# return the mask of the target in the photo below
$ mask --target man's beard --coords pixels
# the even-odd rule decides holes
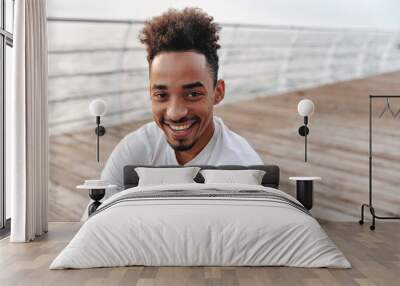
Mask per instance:
[[[189,144],[185,144],[181,142],[184,140],[178,140],[179,143],[174,145],[175,144],[173,144],[167,140],[168,143],[175,151],[180,152],[188,151],[193,148],[193,147],[197,142],[197,140],[195,140],[191,143]],[[196,123],[193,124],[200,124],[201,119],[196,116],[193,117],[189,118],[183,118],[178,121],[172,121],[175,123],[180,123],[185,122],[189,120],[196,120]],[[163,124],[166,124],[164,118],[162,121]]]
[[[193,148],[193,147],[196,143],[196,141],[195,141],[190,144],[182,144],[174,145],[169,142],[168,141],[167,139],[168,144],[176,151],[181,152],[188,151]]]

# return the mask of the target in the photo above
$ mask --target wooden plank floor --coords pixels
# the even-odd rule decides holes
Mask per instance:
[[[50,263],[67,244],[79,228],[80,223],[50,223],[49,233],[31,243],[10,244],[7,238],[0,241],[0,285],[5,286],[34,285],[83,285],[136,285],[140,286],[161,285],[175,286],[182,285],[240,285],[244,286],[279,285],[344,285],[349,286],[354,285],[383,286],[399,285],[398,278],[400,271],[400,233],[396,222],[386,222],[380,223],[375,231],[370,231],[367,225],[360,226],[356,223],[341,222],[337,223],[324,221],[322,226],[331,238],[342,251],[352,264],[353,269],[316,269],[281,267],[128,267],[75,270],[48,270]]]
[[[222,117],[227,126],[247,139],[267,164],[278,164],[281,168],[281,190],[294,195],[295,184],[287,179],[291,176],[316,174],[324,179],[315,184],[313,216],[327,220],[336,221],[355,221],[359,219],[360,205],[368,200],[368,94],[400,94],[400,72],[396,72],[357,80],[332,84],[316,88],[269,97],[262,97],[216,107],[216,114]],[[107,128],[107,134],[101,141],[101,164],[95,162],[95,136],[93,131],[84,131],[50,137],[50,174],[49,217],[51,221],[78,221],[87,203],[87,193],[76,190],[75,186],[85,179],[98,177],[106,159],[121,138],[151,119],[124,124]],[[374,104],[374,181],[373,185],[375,205],[379,215],[400,214],[400,118],[394,119],[386,114],[380,119],[376,119],[384,106],[384,100]],[[303,98],[311,98],[316,106],[316,111],[310,120],[309,153],[309,164],[304,164],[304,140],[296,133],[303,120],[297,113],[297,103]],[[392,100],[395,111],[400,110],[400,100]]]

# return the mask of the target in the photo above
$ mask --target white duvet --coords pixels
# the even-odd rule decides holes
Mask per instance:
[[[85,222],[72,240],[50,265],[50,269],[108,267],[134,265],[157,266],[212,266],[281,266],[351,268],[350,264],[313,217],[290,205],[283,203],[254,198],[215,198],[211,197],[157,198],[123,201],[113,204],[116,200],[133,192],[180,190],[192,190],[204,191],[208,188],[230,191],[247,190],[260,190],[283,196],[298,203],[294,198],[278,190],[261,186],[230,184],[200,184],[194,183],[157,186],[144,186],[127,189],[107,199],[100,207],[104,209],[91,217]]]

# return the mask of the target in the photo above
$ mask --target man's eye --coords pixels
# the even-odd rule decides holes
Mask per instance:
[[[167,94],[163,93],[157,93],[152,96],[157,100],[162,100],[166,98],[167,96]]]
[[[200,96],[203,94],[196,92],[191,92],[186,95],[190,98],[195,98]]]

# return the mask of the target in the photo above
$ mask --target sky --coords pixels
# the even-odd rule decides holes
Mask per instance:
[[[223,23],[242,23],[255,24],[330,27],[356,27],[384,29],[400,29],[400,1],[396,0],[201,0],[148,0],[144,1],[132,0],[48,0],[48,17],[57,17],[94,18],[145,20],[160,14],[169,8],[198,7],[202,8],[218,22]]]

